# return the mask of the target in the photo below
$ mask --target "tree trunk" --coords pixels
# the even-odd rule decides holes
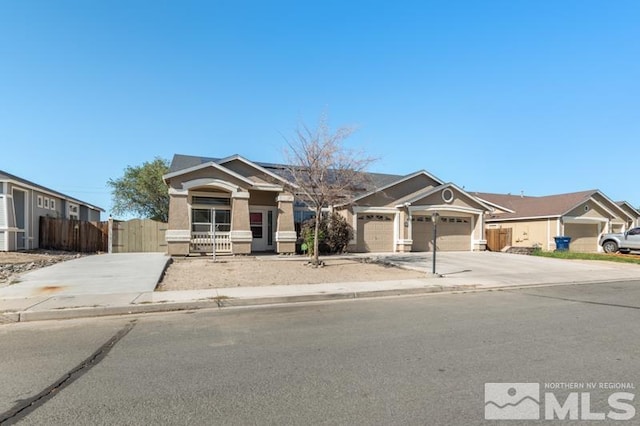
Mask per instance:
[[[321,208],[316,209],[316,215],[314,235],[313,261],[312,262],[314,266],[319,266],[319,229],[321,218]]]

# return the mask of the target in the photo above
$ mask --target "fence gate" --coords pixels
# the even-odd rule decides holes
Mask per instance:
[[[499,251],[503,249],[503,248],[512,244],[512,228],[500,228],[498,229],[486,229],[487,249],[491,251]]]
[[[127,221],[113,221],[112,226],[112,253],[149,252],[167,252],[167,244],[165,240],[165,235],[167,228],[167,223],[158,222],[148,219],[135,219]]]

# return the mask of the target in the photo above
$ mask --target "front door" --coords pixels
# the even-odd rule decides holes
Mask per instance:
[[[273,210],[268,209],[260,210],[250,210],[250,226],[252,234],[252,251],[256,251],[256,252],[273,250],[273,217],[274,215]]]

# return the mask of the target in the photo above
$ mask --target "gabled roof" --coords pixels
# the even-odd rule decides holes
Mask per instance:
[[[640,210],[639,210],[631,205],[629,202],[625,201],[617,201],[616,203],[619,207],[624,208],[626,208],[633,212],[636,216],[636,218],[640,218]]]
[[[78,199],[67,195],[60,192],[38,184],[28,180],[9,173],[2,170],[0,170],[0,182],[6,181],[9,182],[14,182],[40,191],[46,193],[56,196],[65,200],[88,207],[92,209],[101,211],[102,212],[106,211],[102,208]]]
[[[258,163],[253,162],[237,154],[223,159],[218,160],[217,163],[221,165],[225,164],[232,161],[239,161],[254,168],[259,171],[275,179],[287,184],[297,187],[294,183],[271,171],[266,169]]]
[[[260,162],[251,161],[237,154],[232,156],[223,158],[194,156],[179,154],[175,154],[171,163],[168,174],[170,174],[199,166],[203,164],[212,162],[220,165],[233,160],[239,160],[251,165],[271,176],[276,176],[281,180],[293,186],[292,178],[289,171],[290,166],[284,164]],[[363,193],[396,181],[402,176],[389,174],[364,172],[367,178],[362,181],[366,181],[365,187],[357,189],[357,193]]]
[[[163,176],[163,180],[166,182],[168,179],[188,173],[210,167],[221,171],[242,181],[250,185],[254,185],[254,182],[247,178],[231,170],[220,165],[213,161],[198,164],[190,167],[172,172],[171,171]]]
[[[395,176],[395,179],[391,180],[383,185],[379,187],[375,187],[368,191],[354,198],[353,202],[360,200],[376,193],[387,189],[400,184],[411,179],[421,175],[425,175],[440,185],[444,184],[444,182],[438,178],[424,170],[422,170],[403,176]]]
[[[398,205],[411,204],[419,200],[429,196],[436,192],[441,191],[447,188],[452,188],[461,194],[465,195],[479,204],[483,207],[488,211],[492,211],[493,209],[490,205],[477,197],[467,192],[453,183],[450,182],[443,185],[437,186],[433,188],[420,190],[406,196],[396,201]]]
[[[565,215],[597,194],[609,201],[614,208],[624,215],[629,216],[606,196],[597,189],[585,191],[545,196],[531,196],[504,194],[500,194],[473,192],[471,194],[478,198],[506,211],[506,213],[496,213],[488,216],[488,220],[497,220],[531,218],[553,218]]]

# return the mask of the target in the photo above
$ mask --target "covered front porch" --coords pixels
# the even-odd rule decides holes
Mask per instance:
[[[169,228],[166,234],[169,255],[227,254],[232,255],[249,254],[255,252],[293,253],[295,249],[296,234],[294,229],[293,206],[293,196],[281,185],[255,175],[255,169],[248,178],[231,168],[246,172],[250,164],[242,163],[243,167],[210,163],[197,168],[164,176],[169,185],[170,204],[169,209]],[[234,158],[233,162],[241,161]]]

